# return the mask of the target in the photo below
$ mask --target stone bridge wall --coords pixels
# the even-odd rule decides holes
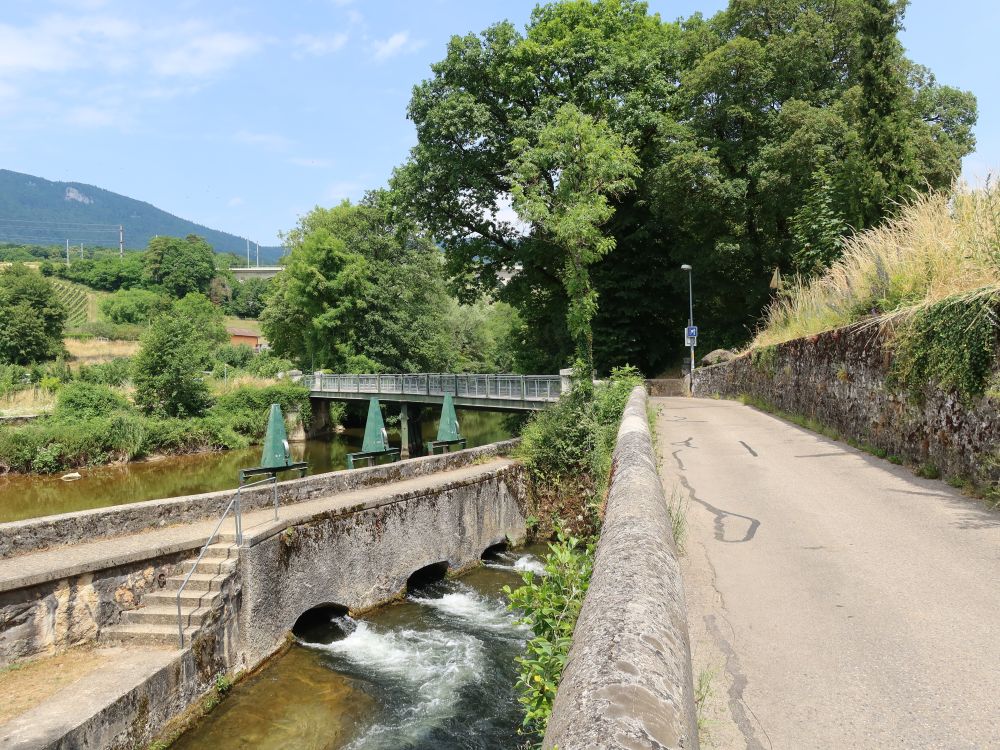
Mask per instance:
[[[965,404],[956,394],[929,387],[918,400],[886,384],[893,356],[884,336],[877,328],[848,327],[756,350],[729,362],[695,370],[694,387],[695,396],[752,397],[782,411],[812,418],[847,437],[864,443],[917,466],[931,464],[947,476],[965,478],[986,485],[997,481],[997,447],[1000,443],[1000,398],[986,396]]]
[[[324,513],[253,542],[251,546],[241,548],[238,568],[241,588],[235,668],[251,668],[279,648],[297,619],[310,608],[331,604],[342,605],[355,614],[387,602],[404,593],[408,577],[427,565],[446,562],[451,573],[478,564],[485,549],[508,540],[520,544],[526,535],[526,478],[522,465],[512,464],[476,481],[457,482],[431,494],[411,496],[351,512]]]
[[[557,694],[543,747],[570,750],[581,748],[631,749],[638,748],[699,748],[685,601],[666,499],[657,469],[647,417],[645,390],[637,387],[626,406],[613,456],[612,477],[592,579],[573,637],[573,642]]]

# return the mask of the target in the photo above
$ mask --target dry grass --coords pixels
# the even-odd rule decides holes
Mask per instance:
[[[77,360],[89,364],[95,364],[119,358],[133,356],[138,350],[140,345],[138,341],[83,339],[68,338],[63,342],[71,356]]]
[[[230,377],[227,381],[221,378],[212,378],[209,382],[209,386],[213,395],[217,396],[229,393],[243,386],[262,387],[278,384],[286,381],[281,381],[275,378],[263,378],[245,374],[242,374],[236,377]]]
[[[13,392],[0,397],[0,415],[7,416],[22,416],[49,412],[54,408],[56,400],[55,393],[39,388],[31,388]]]
[[[991,182],[979,190],[958,187],[952,195],[934,194],[919,197],[895,219],[878,228],[859,233],[848,240],[842,256],[824,275],[808,281],[798,281],[767,310],[764,325],[752,342],[752,347],[766,346],[825,331],[866,319],[877,322],[953,296],[995,292],[1000,286],[1000,188]]]

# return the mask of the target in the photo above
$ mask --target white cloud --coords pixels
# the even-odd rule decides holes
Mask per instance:
[[[267,133],[258,133],[245,130],[240,130],[233,136],[236,141],[245,145],[262,147],[270,150],[279,151],[287,149],[293,142],[286,137],[279,134]]]
[[[289,163],[296,166],[311,168],[317,168],[324,169],[334,167],[334,161],[330,159],[320,158],[292,157],[288,161]]]
[[[234,32],[208,32],[191,38],[180,46],[155,59],[153,65],[155,71],[164,76],[176,76],[199,77],[209,76],[229,68],[241,58],[253,53],[261,46],[260,41],[247,35]]]
[[[421,40],[411,40],[409,31],[398,32],[383,40],[374,40],[372,44],[373,53],[376,60],[383,61],[402,53],[412,52],[423,46],[424,42]]]
[[[228,199],[227,206],[231,208],[238,207],[244,203],[244,198],[237,196]]]
[[[349,38],[347,33],[337,33],[332,35],[322,36],[307,34],[301,34],[295,37],[293,43],[298,49],[297,56],[324,56],[340,50],[347,42]]]
[[[106,127],[125,124],[114,110],[90,106],[83,106],[72,109],[68,114],[67,119],[72,123],[84,127]]]

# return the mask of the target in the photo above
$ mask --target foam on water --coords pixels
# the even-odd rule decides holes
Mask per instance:
[[[493,562],[485,562],[483,566],[489,569],[502,570],[517,573],[530,572],[536,575],[542,576],[546,575],[544,563],[531,554],[521,555],[521,556],[511,553],[502,553],[497,556],[501,559],[512,561],[512,564],[508,564]]]
[[[326,644],[304,642],[305,646],[328,652],[346,660],[358,669],[380,679],[390,681],[406,691],[412,699],[403,711],[373,725],[348,747],[353,748],[400,748],[416,741],[434,727],[442,724],[455,714],[461,688],[481,678],[485,663],[485,650],[482,642],[470,634],[437,630],[398,629],[385,633],[377,632],[362,620],[345,638]]]
[[[502,634],[520,634],[527,630],[526,626],[515,624],[515,616],[509,612],[501,601],[485,597],[461,585],[458,590],[446,593],[439,597],[410,596],[411,601],[431,608],[447,619],[457,620],[477,628]]]
[[[531,572],[537,575],[542,576],[546,575],[544,564],[530,553],[518,558],[513,567],[517,572]]]

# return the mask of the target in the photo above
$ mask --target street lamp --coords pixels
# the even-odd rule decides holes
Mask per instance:
[[[689,309],[688,330],[694,326],[693,311],[693,294],[692,271],[692,266],[688,264],[683,264],[680,269],[688,273],[689,287]],[[693,393],[693,372],[695,365],[695,345],[696,339],[689,335],[690,331],[686,330],[685,337],[690,347],[689,390]]]

